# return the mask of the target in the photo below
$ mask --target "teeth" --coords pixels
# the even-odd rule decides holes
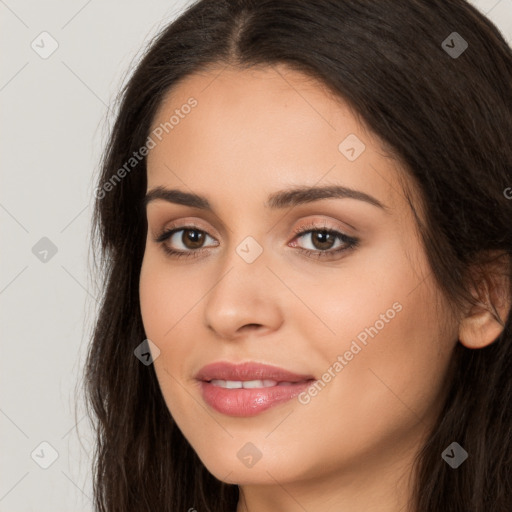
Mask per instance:
[[[228,389],[238,389],[242,388],[246,389],[270,387],[278,385],[292,384],[288,382],[278,382],[273,380],[267,379],[261,380],[239,381],[229,381],[223,380],[215,379],[210,381],[210,383],[216,386],[221,387]]]
[[[257,380],[245,381],[241,383],[245,389],[253,388],[270,387],[277,385],[277,381],[272,380],[268,379],[263,379],[265,380]]]

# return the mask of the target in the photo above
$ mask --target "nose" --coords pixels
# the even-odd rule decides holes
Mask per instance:
[[[204,315],[206,327],[221,338],[232,340],[245,336],[251,331],[262,335],[275,330],[279,328],[283,321],[282,308],[283,287],[275,276],[266,265],[264,253],[254,262],[248,263],[243,260],[233,250],[233,256],[226,259],[222,272],[210,291],[205,298],[204,307]]]

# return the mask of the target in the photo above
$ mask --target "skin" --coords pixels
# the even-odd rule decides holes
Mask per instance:
[[[475,349],[491,342],[500,331],[484,311],[469,310],[462,321],[454,317],[432,277],[411,210],[398,183],[399,164],[385,153],[379,140],[360,124],[346,104],[313,79],[282,66],[242,70],[225,67],[189,76],[166,95],[152,126],[154,130],[192,97],[199,103],[148,153],[148,191],[160,186],[207,196],[214,213],[157,199],[147,205],[148,234],[140,278],[141,309],[146,335],[161,351],[153,365],[166,403],[175,421],[208,470],[219,480],[240,485],[242,497],[236,511],[405,511],[411,494],[411,470],[414,457],[441,407],[449,359],[458,339]],[[219,413],[203,402],[195,373],[206,364],[217,361],[268,363],[320,379],[366,327],[373,326],[397,302],[402,309],[365,345],[307,405],[294,399],[250,418],[231,417]],[[385,205],[386,210],[353,198],[331,198],[273,211],[263,206],[269,194],[280,190],[301,186],[342,185],[369,194]],[[322,246],[317,234],[295,235],[293,229],[313,225],[320,231],[326,227],[359,239],[358,247],[322,259],[306,255],[301,249],[332,251],[344,244],[338,239]],[[191,224],[206,235],[202,246],[193,244],[179,232],[163,243],[183,252],[206,248],[197,258],[172,258],[155,239],[166,228]],[[349,161],[337,147],[350,134],[355,134],[367,147],[355,161]],[[249,265],[235,250],[248,235],[254,238],[264,251]],[[241,462],[236,453],[249,441],[261,452],[261,459],[250,469]]]

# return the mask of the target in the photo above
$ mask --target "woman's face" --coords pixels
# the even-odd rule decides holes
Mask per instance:
[[[241,484],[272,484],[326,477],[406,465],[441,405],[448,362],[457,339],[457,326],[434,282],[416,228],[414,217],[399,185],[397,162],[385,154],[376,138],[362,128],[345,103],[329,95],[319,83],[283,66],[248,70],[219,69],[188,77],[167,96],[152,125],[152,148],[148,156],[148,193],[158,187],[183,193],[150,200],[147,205],[148,234],[140,279],[140,300],[145,333],[161,352],[153,364],[167,405],[178,426],[210,472],[223,481]],[[253,390],[237,381],[231,385],[243,389],[225,389],[222,382],[206,383],[196,378],[203,366],[218,362],[274,365],[314,382],[275,385],[287,378],[263,373],[245,374],[234,380],[252,381]],[[289,194],[290,190],[341,186],[354,191],[349,195],[314,192]],[[186,204],[187,194],[201,195],[203,204]],[[161,243],[154,240],[170,228],[178,230]],[[179,258],[166,252],[166,247],[182,253]]]

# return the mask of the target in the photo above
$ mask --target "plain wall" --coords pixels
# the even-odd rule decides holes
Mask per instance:
[[[125,75],[150,38],[191,2],[183,0],[121,1],[117,0],[29,1],[0,1],[2,59],[0,65],[1,139],[0,215],[2,238],[0,277],[1,350],[0,413],[0,512],[48,512],[93,511],[90,460],[93,438],[80,396],[76,397],[98,294],[88,273],[89,234],[95,177],[108,126],[106,122],[108,107],[116,96]],[[512,0],[474,0],[474,4],[498,26],[508,41],[512,44]],[[47,469],[40,467],[52,462],[53,449],[59,455]],[[49,57],[43,58],[56,42],[59,46]],[[80,431],[81,447],[77,433],[77,422]],[[457,19],[452,26],[457,31]]]

